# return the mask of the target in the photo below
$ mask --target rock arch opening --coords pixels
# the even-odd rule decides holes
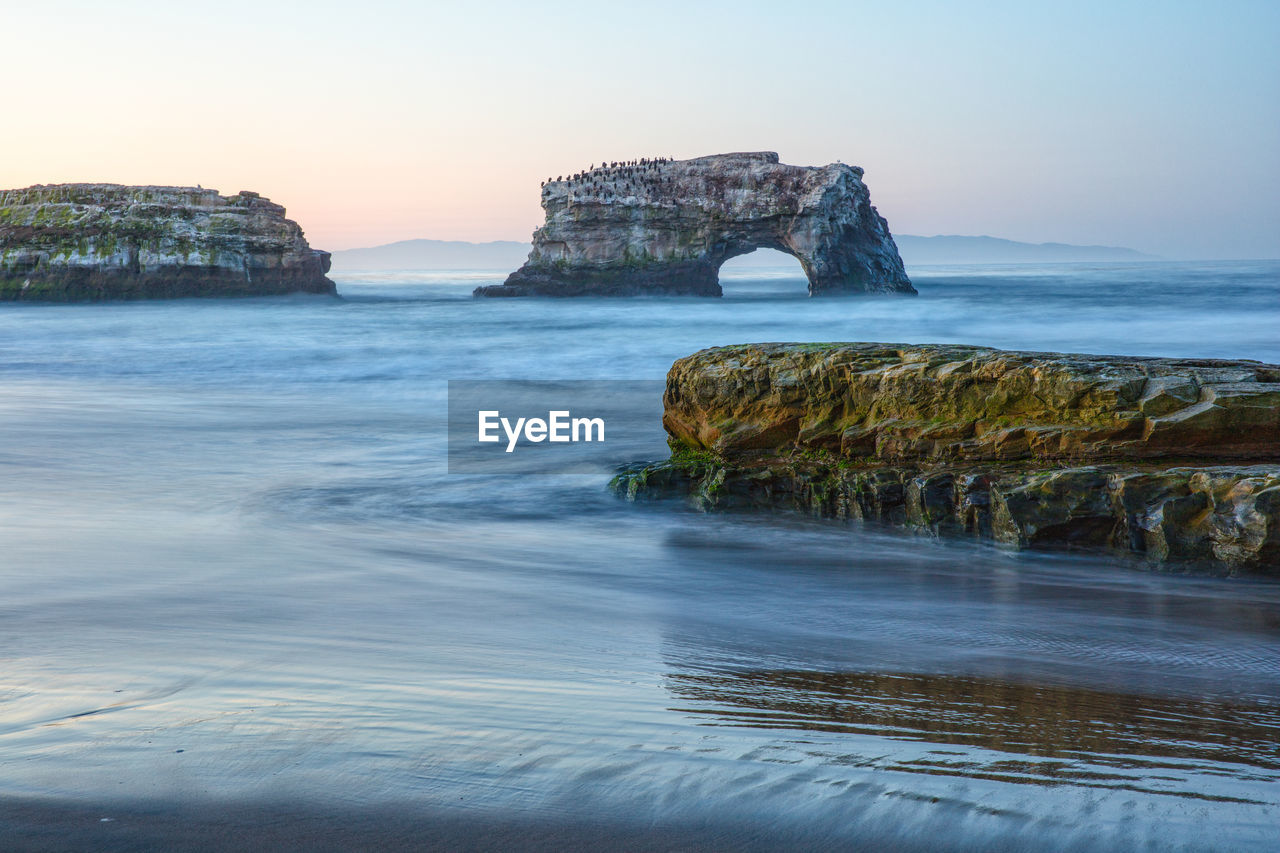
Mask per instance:
[[[807,275],[799,259],[793,255],[778,249],[764,247],[729,258],[721,264],[718,271],[718,282],[725,297],[751,296],[805,297],[808,293],[808,282]]]

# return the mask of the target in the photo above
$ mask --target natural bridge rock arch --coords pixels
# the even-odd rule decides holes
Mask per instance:
[[[915,294],[885,220],[872,208],[860,168],[837,163],[813,168],[781,164],[775,152],[725,154],[682,161],[664,160],[603,166],[544,184],[541,196],[547,220],[536,232],[528,260],[501,285],[476,288],[476,296],[667,294],[721,296],[717,273],[725,260],[765,247],[796,256],[805,272],[811,295],[883,292]]]

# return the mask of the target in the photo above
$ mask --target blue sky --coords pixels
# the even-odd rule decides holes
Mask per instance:
[[[1280,3],[750,3],[402,3],[384,2],[69,3],[53,1],[7,8],[7,131],[0,138],[0,187],[82,180],[188,184],[257,190],[287,205],[316,245],[334,249],[415,237],[524,240],[539,221],[537,181],[602,160],[659,154],[687,157],[734,150],[776,150],[791,164],[846,162],[864,166],[874,201],[897,233],[991,234],[1012,239],[1124,245],[1170,257],[1280,257]]]

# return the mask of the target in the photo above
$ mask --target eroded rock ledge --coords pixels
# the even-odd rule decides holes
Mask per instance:
[[[1137,358],[1016,352],[964,346],[871,344],[761,344],[705,350],[676,362],[668,375],[664,419],[674,453],[671,460],[624,473],[612,483],[616,492],[631,499],[683,493],[703,508],[785,506],[836,518],[877,519],[936,532],[964,533],[1017,547],[1106,547],[1157,562],[1175,562],[1223,570],[1280,573],[1280,366],[1248,361]]]
[[[111,184],[61,184],[0,192],[0,300],[65,302],[116,299],[253,296],[295,293],[335,294],[335,286],[325,275],[329,269],[329,253],[310,249],[297,222],[285,218],[285,208],[248,191],[225,197],[214,190],[189,187],[127,186]]]
[[[476,296],[681,295],[721,296],[717,272],[724,260],[762,248],[776,249],[797,256],[808,278],[810,295],[883,292],[915,294],[885,220],[872,208],[861,168],[838,164],[812,168],[782,164],[775,152],[755,152],[718,155],[682,161],[660,159],[620,165],[609,164],[545,184],[541,193],[546,223],[536,231],[528,261],[501,285],[476,288]]]

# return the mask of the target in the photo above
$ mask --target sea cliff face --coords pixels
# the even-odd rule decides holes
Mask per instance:
[[[830,517],[880,520],[931,531],[964,533],[1021,548],[1068,547],[1110,548],[1156,562],[1179,562],[1223,570],[1280,572],[1280,366],[1248,361],[1131,358],[1016,352],[962,346],[869,344],[763,344],[705,350],[675,363],[668,375],[663,418],[673,450],[672,460],[621,474],[612,487],[628,499],[683,493],[704,508],[788,506]]]
[[[665,294],[719,296],[718,270],[725,260],[761,248],[778,249],[798,258],[807,276],[811,295],[884,292],[914,294],[886,222],[872,206],[861,168],[839,164],[811,168],[782,164],[774,152],[717,155],[682,161],[662,160],[603,166],[544,184],[541,194],[546,223],[536,231],[528,261],[502,285],[477,288],[477,296],[547,296]]]
[[[226,198],[214,190],[186,187],[125,186],[110,184],[62,184],[0,192],[0,300],[59,302],[158,298],[254,296],[302,292],[334,295],[335,287],[327,277],[329,253],[310,249],[297,223],[285,217],[285,208],[246,190]]]

